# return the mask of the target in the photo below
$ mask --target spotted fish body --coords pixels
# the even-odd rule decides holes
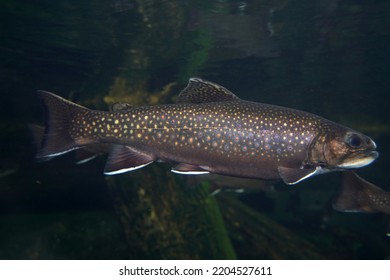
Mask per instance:
[[[112,145],[105,170],[105,174],[115,174],[139,168],[155,161],[179,163],[171,170],[178,173],[193,174],[213,173],[233,176],[274,180],[282,178],[287,184],[293,184],[313,175],[329,171],[359,167],[371,163],[377,156],[375,143],[369,138],[355,131],[315,115],[293,109],[242,100],[223,87],[213,83],[193,78],[179,96],[177,103],[153,106],[134,106],[126,104],[113,105],[113,111],[96,111],[77,105],[48,92],[40,92],[46,111],[46,131],[42,149],[37,153],[39,158],[50,158],[86,146],[107,143]]]

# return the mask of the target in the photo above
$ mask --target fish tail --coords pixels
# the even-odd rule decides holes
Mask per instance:
[[[332,205],[333,209],[338,211],[345,212],[361,212],[361,206],[358,202],[356,198],[358,194],[359,191],[356,189],[354,185],[349,184],[345,184],[345,176],[343,176],[343,181],[340,193],[338,195],[333,201]]]
[[[45,130],[43,134],[43,138],[41,144],[41,149],[36,153],[36,158],[42,160],[46,160],[65,153],[83,146],[80,142],[81,139],[74,139],[71,134],[73,123],[72,121],[75,117],[78,114],[89,111],[89,109],[76,104],[69,101],[52,93],[44,91],[38,91],[38,95],[42,101],[45,111]]]
[[[342,173],[342,185],[340,194],[334,199],[332,205],[334,210],[345,212],[377,212],[371,207],[371,199],[369,193],[379,189],[379,188],[359,177],[355,172],[351,171],[346,171]]]

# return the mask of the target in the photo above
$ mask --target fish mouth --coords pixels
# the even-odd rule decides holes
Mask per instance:
[[[377,157],[378,159],[379,153],[376,151],[369,150],[371,151],[365,151],[363,152],[361,151],[353,153],[346,158],[342,164],[338,165],[338,167],[346,169],[354,168],[358,168],[371,164]]]

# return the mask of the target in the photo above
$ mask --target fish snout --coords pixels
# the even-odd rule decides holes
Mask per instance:
[[[346,144],[350,149],[360,151],[367,151],[367,152],[371,151],[375,151],[377,147],[376,143],[369,137],[360,133],[352,132],[348,132],[345,137],[344,140]]]
[[[377,147],[376,143],[370,138],[368,136],[366,141],[367,145],[367,149],[369,158],[370,157],[374,160],[378,158],[379,157],[379,153],[376,151]]]
[[[374,160],[377,158],[378,158],[379,154],[376,150],[377,146],[375,142],[369,137],[368,136],[366,140],[366,144],[367,156],[368,156]]]
[[[341,160],[341,161],[336,163],[337,167],[344,169],[359,168],[367,165],[373,162],[377,157],[378,159],[379,154],[376,150],[377,146],[375,142],[370,138],[360,133],[354,132],[348,132],[345,136],[344,141],[344,145],[340,145],[339,146],[337,142],[333,142],[333,145],[330,150],[328,158],[332,158],[330,157],[333,156],[334,161]]]
[[[371,138],[367,137],[368,138],[367,141],[367,146],[372,150],[376,150],[377,146],[376,144]]]

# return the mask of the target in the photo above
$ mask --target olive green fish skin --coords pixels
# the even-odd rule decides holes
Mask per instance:
[[[273,180],[281,178],[280,168],[299,170],[309,167],[315,170],[320,167],[327,170],[336,169],[351,155],[365,158],[367,153],[375,153],[375,144],[370,138],[352,130],[315,115],[301,111],[277,106],[241,100],[220,86],[210,83],[210,91],[223,89],[228,93],[227,100],[215,103],[213,95],[210,99],[214,102],[182,103],[152,106],[127,106],[123,109],[109,112],[91,110],[77,105],[49,93],[44,93],[43,98],[47,111],[47,126],[46,139],[55,134],[53,126],[57,126],[57,135],[66,130],[68,142],[74,142],[58,149],[47,140],[37,157],[52,157],[89,144],[108,143],[130,147],[133,152],[139,153],[153,161],[158,160],[188,164],[213,173],[235,176]],[[348,133],[352,134],[357,145],[352,148],[345,144]],[[192,79],[186,89],[191,89],[190,84],[204,81]],[[49,120],[67,118],[66,122],[53,122]],[[61,117],[59,111],[66,111],[67,117]],[[377,155],[370,155],[372,162]],[[195,97],[189,96],[189,102]],[[325,152],[324,145],[328,145]]]

